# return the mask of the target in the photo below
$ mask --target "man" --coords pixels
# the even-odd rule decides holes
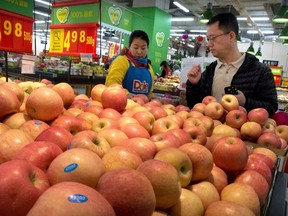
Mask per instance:
[[[247,111],[260,107],[264,108],[268,111],[270,116],[275,113],[278,109],[277,93],[273,75],[270,69],[259,61],[255,56],[247,53],[241,53],[238,48],[237,43],[237,37],[239,29],[238,23],[236,17],[231,13],[222,13],[211,18],[207,24],[207,35],[208,47],[213,56],[217,58],[217,61],[211,63],[202,74],[200,65],[193,65],[188,74],[188,79],[186,83],[186,91],[187,105],[191,108],[197,103],[201,102],[204,97],[208,95],[213,95],[219,102],[224,93],[224,87],[232,86],[238,89],[238,93],[236,96],[241,106],[245,107]]]

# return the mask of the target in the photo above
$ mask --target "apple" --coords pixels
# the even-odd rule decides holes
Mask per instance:
[[[224,124],[220,124],[222,125],[216,125],[218,126],[214,127],[212,134],[213,135],[220,135],[231,136],[238,137],[238,135],[234,128],[231,127],[231,126]]]
[[[277,127],[276,125],[275,132],[276,130],[276,135],[280,137],[281,138],[282,138],[288,142],[288,126],[286,125],[278,125]]]
[[[138,123],[144,127],[148,132],[150,135],[152,132],[152,128],[155,121],[155,119],[153,115],[153,114],[148,111],[140,111],[135,113],[132,115],[132,119],[133,118],[138,121]]]
[[[90,100],[89,98],[77,98],[75,97],[72,103],[68,108],[76,108],[81,110],[86,109],[84,108],[88,106],[87,105]]]
[[[165,118],[173,119],[172,120],[176,122],[180,129],[181,127],[182,129],[184,122],[184,121],[179,115],[173,114],[174,115],[169,115]]]
[[[143,105],[146,103],[144,102],[143,98],[134,96],[134,97],[131,98],[131,100],[132,100],[138,104],[142,106]]]
[[[50,123],[50,126],[55,126],[60,127],[67,130],[72,134],[75,134],[83,130],[84,130],[83,127],[81,119],[78,119],[74,116],[60,115]]]
[[[170,104],[164,104],[160,107],[164,108],[164,109],[167,113],[168,117],[170,115],[175,115],[176,114],[175,107],[174,105]]]
[[[104,129],[98,132],[98,136],[101,137],[105,138],[105,140],[109,143],[110,147],[118,146],[119,145],[124,141],[128,140],[128,138],[126,134],[122,131],[120,129],[112,128],[104,128]]]
[[[89,112],[94,114],[98,116],[99,114],[103,109],[103,107],[98,105],[90,105],[86,107],[82,110],[85,112]]]
[[[205,115],[211,117],[212,119],[216,119],[216,120],[221,118],[222,117],[224,113],[224,109],[222,105],[218,102],[210,102],[210,103],[206,105],[204,112]]]
[[[78,119],[83,120],[81,121],[86,121],[89,125],[89,129],[91,129],[93,124],[95,120],[99,119],[100,118],[96,115],[90,112],[83,112],[79,114],[75,117]]]
[[[21,106],[22,102],[23,103],[25,95],[24,92],[20,86],[14,82],[4,82],[0,84],[2,85],[2,86],[7,88],[11,90],[13,92],[14,92],[17,97]]]
[[[130,116],[124,116],[123,115],[118,119],[118,123],[120,130],[125,124],[134,123],[139,124],[139,122],[134,118]]]
[[[11,114],[5,117],[2,121],[2,122],[8,126],[9,126],[9,128],[17,129],[18,128],[25,122],[32,119],[32,118],[25,113],[23,112],[17,112],[12,114]]]
[[[202,145],[205,145],[207,141],[207,137],[204,131],[200,129],[201,128],[196,126],[192,126],[190,127],[185,127],[183,130],[188,133],[189,133],[193,143],[198,143]]]
[[[212,169],[210,174],[206,180],[207,181],[211,182],[214,185],[218,192],[220,194],[224,187],[228,185],[228,177],[224,170],[214,165]]]
[[[248,170],[244,171],[239,174],[234,181],[234,182],[238,183],[242,183],[250,185],[255,191],[257,194],[260,201],[260,205],[261,207],[265,204],[266,198],[268,194],[269,190],[269,186],[266,180],[261,174],[256,171],[252,170]]]
[[[41,79],[40,82],[46,84],[46,85],[51,84],[53,83],[49,80],[47,79]]]
[[[67,181],[76,182],[95,188],[98,182],[100,177],[105,171],[104,165],[101,159],[97,154],[92,151],[88,149],[80,148],[73,148],[66,151],[56,157],[51,163],[47,170],[47,176],[52,186],[58,183]]]
[[[50,127],[48,124],[42,121],[38,120],[29,120],[20,125],[19,129],[24,131],[29,134],[33,139],[34,140],[39,134],[45,130]]]
[[[152,184],[156,199],[156,209],[161,209],[163,210],[171,207],[176,204],[176,203],[180,197],[181,193],[181,185],[177,171],[171,164],[164,161],[153,159],[145,161],[136,169],[145,175],[149,180]]]
[[[32,91],[30,95],[28,97],[26,103],[26,110],[28,115],[33,118],[39,120],[46,122],[54,119],[61,114],[64,108],[64,104],[62,99],[60,95],[57,92],[50,88],[46,87],[41,87],[43,88],[38,88]]]
[[[168,114],[163,107],[159,106],[153,106],[150,111],[154,117],[155,119],[156,120],[161,118],[169,116],[168,115]]]
[[[65,214],[70,215],[78,215],[93,216],[97,215],[106,216],[116,216],[115,212],[109,202],[96,190],[86,185],[76,182],[62,182],[57,184],[53,185],[44,192],[39,198],[31,209],[27,215],[28,216],[51,215],[53,211],[53,215],[61,215]]]
[[[169,209],[169,215],[178,216],[193,216],[204,215],[205,211],[204,207],[201,200],[198,195],[190,190],[183,188],[181,190],[181,194],[180,198],[176,204]]]
[[[259,123],[261,126],[265,126],[264,125],[268,119],[269,118],[269,114],[267,110],[263,108],[255,108],[251,110],[247,113],[247,117],[248,121],[251,121]]]
[[[1,122],[0,123],[0,135],[6,131],[12,128],[9,127],[9,126]]]
[[[188,111],[182,110],[184,111],[180,111],[176,113],[176,115],[181,117],[184,121],[189,118],[191,117],[190,114],[190,112]]]
[[[142,216],[152,215],[155,209],[156,205],[156,200],[152,185],[148,178],[144,174],[139,171],[131,169],[123,169],[119,170],[115,170],[108,172],[104,173],[101,177],[98,183],[96,190],[100,192],[108,201],[112,206],[117,216],[125,216],[133,214],[133,215]],[[137,196],[134,194],[137,193]]]
[[[205,114],[198,111],[192,110],[189,112],[189,116],[190,118],[193,117],[198,117],[205,116],[203,115]]]
[[[255,216],[255,214],[247,207],[241,204],[235,203],[236,202],[229,201],[219,200],[221,201],[217,201],[208,206],[208,207],[205,212],[205,216],[245,216]]]
[[[176,105],[175,108],[176,113],[180,111],[188,111],[189,113],[190,109],[188,106],[181,104],[178,105]]]
[[[179,151],[180,150],[186,153],[189,157],[192,163],[192,168],[193,172],[191,180],[193,182],[198,182],[204,180],[209,177],[213,167],[213,157],[211,152],[204,146],[200,144],[196,143],[187,143],[179,147]]]
[[[106,108],[110,108],[114,109],[119,112],[120,112],[124,111],[127,104],[127,100],[126,93],[124,89],[124,88],[117,86],[109,86],[105,89],[104,89],[101,95],[101,101],[104,109]]]
[[[127,112],[128,113],[127,109],[128,110],[130,111],[135,107],[137,107],[141,105],[135,101],[131,99],[127,98],[127,103],[125,109],[126,110],[122,112],[122,115]],[[141,98],[140,100],[142,100]]]
[[[107,88],[107,86],[103,84],[96,84],[92,89],[90,94],[93,101],[94,100],[101,102],[103,100],[101,99],[103,91]]]
[[[209,103],[214,102],[218,101],[217,100],[214,96],[208,95],[209,96],[205,96],[202,100],[202,103],[206,105]]]
[[[71,107],[69,108],[65,110],[64,110],[62,114],[65,115],[77,117],[78,115],[84,112],[83,109],[76,107]]]
[[[17,96],[10,88],[3,86],[5,85],[0,85],[0,99],[1,103],[0,110],[0,120],[1,120],[6,116],[9,114],[18,112],[20,109],[20,107],[21,105]]]
[[[121,141],[119,145],[122,146],[126,146],[135,151],[141,157],[142,161],[147,161],[145,160],[153,159],[155,155],[157,152],[157,148],[154,142],[146,138],[139,137],[135,137],[135,138],[126,139]]]
[[[48,189],[50,185],[47,177],[44,171],[30,163],[26,161],[22,160],[10,160],[0,165],[0,188],[1,192],[0,197],[0,208],[1,216],[9,216],[14,215],[25,216],[43,192]]]
[[[9,129],[0,135],[0,153],[1,151],[0,158],[0,164],[5,162],[11,160],[14,156],[17,153],[26,145],[32,142],[33,138],[27,133],[26,132],[19,129]]]
[[[113,170],[126,169],[137,169],[139,165],[143,162],[139,154],[134,150],[129,148],[129,146],[125,146],[121,145],[123,146],[116,146],[111,148],[102,158],[102,160],[104,164],[106,172],[108,172]]]
[[[204,210],[206,210],[208,206],[214,202],[218,201],[220,200],[220,196],[218,191],[214,185],[211,182],[207,181],[200,181],[200,182],[190,185],[187,187],[186,188],[190,190],[196,194],[201,200],[204,208]]]
[[[55,144],[60,147],[62,151],[68,150],[67,149],[68,145],[70,142],[72,138],[72,134],[67,130],[61,127],[55,126],[50,126],[50,127],[41,132],[35,139],[35,141],[44,141],[51,142]]]
[[[121,129],[127,136],[128,138],[139,137],[145,138],[149,139],[150,137],[150,135],[146,129],[141,125],[137,123],[131,123],[124,125]]]
[[[122,115],[116,110],[112,108],[104,108],[98,115],[99,118],[108,118],[112,119],[117,120],[120,118],[121,118]]]
[[[79,94],[75,96],[74,101],[80,99],[90,100],[89,99],[89,97],[85,94]]]
[[[192,139],[189,133],[180,128],[175,128],[177,129],[172,129],[164,133],[167,134],[172,134],[176,136],[180,142],[180,146],[186,143],[188,143],[192,142]]]
[[[288,115],[286,111],[278,111],[274,113],[271,117],[271,120],[272,118],[275,122],[277,127],[277,125],[288,125]]]
[[[192,177],[193,171],[192,163],[188,155],[184,152],[177,148],[169,147],[170,148],[165,148],[157,152],[155,156],[154,155],[154,159],[163,161],[168,163],[175,167],[178,173],[181,184],[182,187],[186,187],[190,182]]]
[[[222,191],[220,196],[222,201],[229,201],[237,203],[247,207],[256,215],[260,215],[260,202],[257,194],[253,188],[253,187],[247,184],[233,182],[225,187]]]
[[[13,159],[25,160],[31,163],[35,166],[46,172],[50,164],[57,156],[63,152],[60,147],[53,143],[48,141],[33,141],[25,146],[18,152],[14,155]]]
[[[212,135],[209,137],[207,137],[207,141],[205,145],[206,148],[211,152],[216,141],[221,138],[226,136],[227,135],[222,135],[222,134],[220,135]]]
[[[241,126],[240,130],[241,136],[243,139],[244,140],[255,142],[259,137],[262,133],[262,128],[260,124],[256,122],[246,122]]]
[[[162,101],[158,98],[152,98],[150,101],[150,103],[156,106],[162,106],[163,105]]]
[[[205,109],[206,105],[207,104],[201,103],[196,103],[192,108],[191,110],[193,111],[197,111],[203,114],[204,114]]]
[[[225,118],[225,121],[227,125],[233,128],[235,128],[240,129],[242,125],[246,122],[247,122],[247,114],[242,110],[236,109],[228,112]]]
[[[222,96],[220,103],[223,107],[223,108],[229,112],[229,111],[234,110],[239,110],[239,104],[238,100],[236,96],[231,94],[226,94]]]
[[[138,97],[142,99],[144,102],[144,103],[148,103],[149,101],[149,97],[147,95],[143,94],[139,93],[141,94],[137,94],[133,97]]]
[[[212,150],[212,153],[215,165],[221,168],[226,171],[231,171],[233,172],[242,170],[245,167],[248,160],[248,151],[246,145],[240,138],[236,137],[229,136],[225,136],[225,137],[218,139],[215,143]]]
[[[95,153],[101,158],[109,151],[111,147],[110,146],[108,141],[103,137],[102,137],[96,132],[92,130],[84,130],[79,132],[73,136],[69,145],[68,146],[70,149],[75,148],[84,148],[89,150]]]
[[[274,164],[276,164],[278,156],[277,158],[277,156],[273,151],[267,148],[263,147],[256,147],[253,149],[253,153],[257,153],[262,154],[268,157],[272,160]]]
[[[262,161],[270,168],[272,175],[273,173],[274,172],[276,168],[276,164],[274,162],[271,158],[264,154],[254,152],[254,150],[251,150],[253,151],[249,154],[249,158],[254,158],[260,161]]]
[[[258,138],[256,143],[267,147],[272,147],[280,149],[281,147],[281,142],[280,137],[275,134],[276,133],[270,132],[264,132],[266,133],[262,133]]]
[[[287,141],[280,137],[281,145],[280,149],[285,150],[286,149],[288,145]]]
[[[149,139],[152,141],[153,141],[156,146],[157,150],[157,152],[163,149],[171,147],[178,148],[181,144],[181,143],[177,136],[171,133],[165,132],[167,133],[160,133],[152,135]]]
[[[179,127],[179,125],[173,120],[171,118],[163,117],[164,118],[160,118],[155,121],[153,125],[152,131],[152,135],[160,133],[163,133],[168,131],[172,129],[178,129]]]
[[[94,131],[99,132],[104,129],[108,128],[112,128],[117,129],[119,128],[118,120],[113,119],[109,118],[105,118],[104,117],[96,119],[92,125],[92,128],[90,128]]]
[[[51,88],[54,90],[60,95],[63,101],[64,105],[66,108],[70,106],[74,100],[75,96],[74,89],[73,90],[72,86],[65,82],[61,82],[56,84]]]

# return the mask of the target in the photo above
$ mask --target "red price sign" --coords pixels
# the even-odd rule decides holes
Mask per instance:
[[[60,55],[67,55],[78,56],[82,53],[89,53],[96,54],[96,45],[97,33],[98,25],[94,24],[88,24],[86,25],[66,25],[62,25],[61,28],[56,28],[60,26],[58,25],[50,26],[51,31],[50,34],[50,49],[49,53],[53,55],[53,54]]]
[[[0,10],[0,50],[22,53],[32,54],[32,39],[33,23],[33,19],[27,17],[12,13],[6,11]]]

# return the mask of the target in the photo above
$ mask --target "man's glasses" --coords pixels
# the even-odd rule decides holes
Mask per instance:
[[[209,43],[209,41],[213,42],[216,38],[220,37],[220,36],[229,34],[230,32],[226,33],[225,33],[213,36],[207,36],[207,40]]]

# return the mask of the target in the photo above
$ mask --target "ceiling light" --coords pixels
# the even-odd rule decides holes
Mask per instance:
[[[190,32],[194,32],[195,34],[195,32],[206,33],[208,31],[206,30],[190,30]]]
[[[260,32],[263,34],[272,34],[275,32],[272,30],[265,30]],[[258,31],[254,30],[249,30],[248,29],[247,34],[258,34]]]
[[[171,29],[170,32],[185,32],[185,30],[183,29]]]
[[[178,2],[176,1],[175,1],[172,3],[182,10],[187,13],[190,11],[184,6]]]
[[[281,39],[288,39],[288,26],[286,23],[285,27],[280,33],[278,37]]]
[[[288,16],[287,12],[288,8],[288,4],[287,0],[282,0],[281,6],[280,7],[277,12],[272,21],[276,23],[287,23],[288,21]]]
[[[247,49],[247,53],[253,54],[254,55],[255,50],[254,52],[253,42],[251,42],[249,48]]]
[[[269,21],[269,17],[251,17],[251,20],[256,21]]]
[[[177,21],[175,22],[180,21],[194,21],[194,18],[192,17],[173,17],[172,16],[171,21]]]
[[[207,8],[201,16],[200,15],[199,21],[202,23],[207,23],[212,16],[213,18],[212,5],[213,4],[209,3],[207,4]]]
[[[237,20],[240,21],[246,21],[247,19],[247,17],[237,17]]]

